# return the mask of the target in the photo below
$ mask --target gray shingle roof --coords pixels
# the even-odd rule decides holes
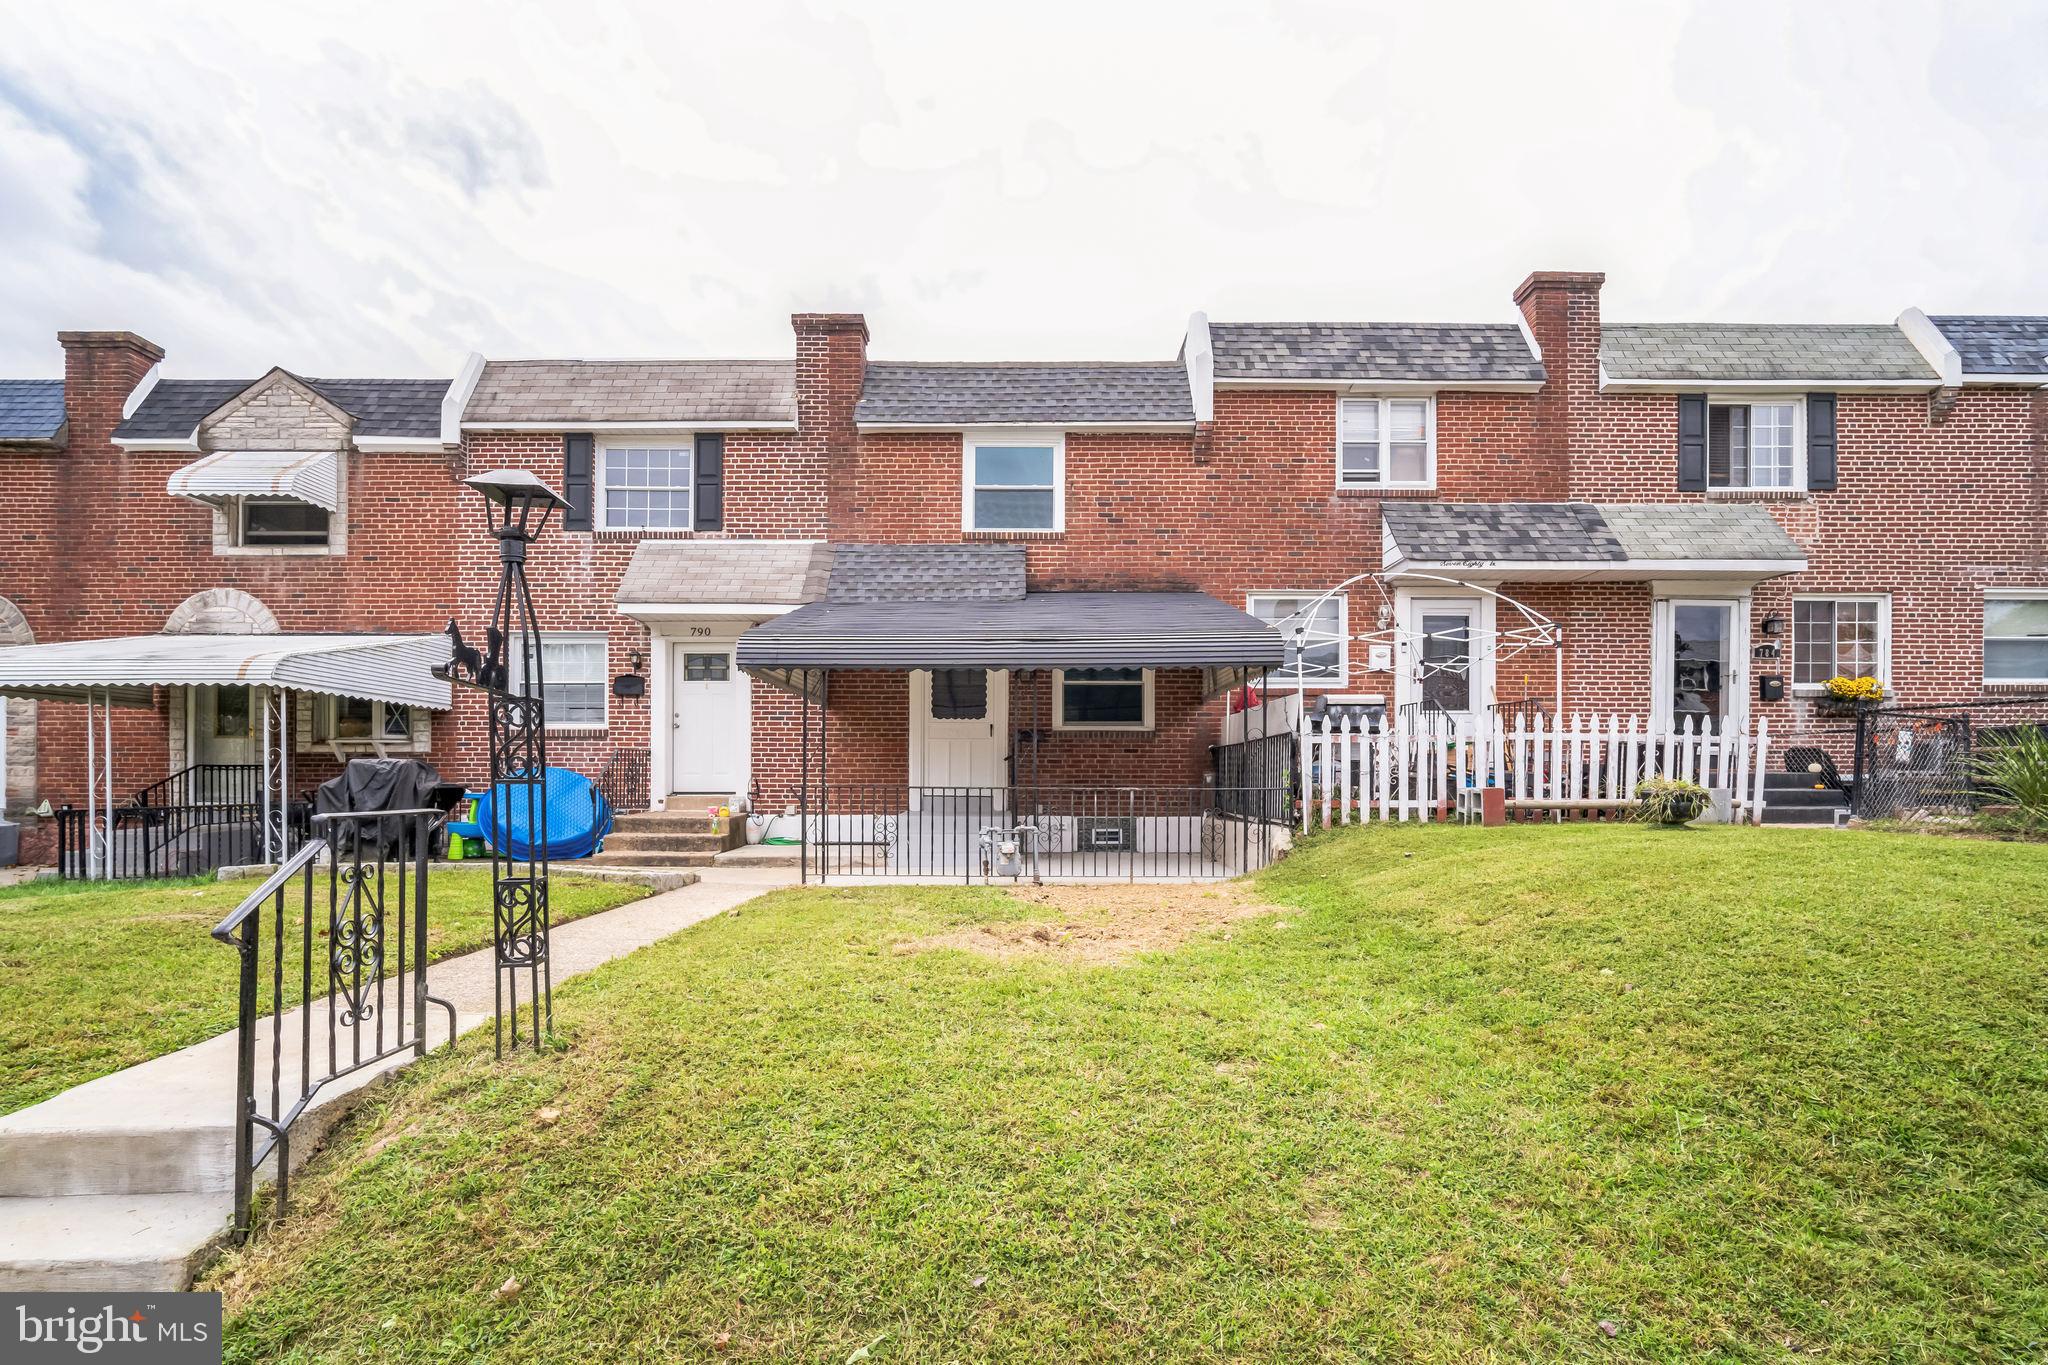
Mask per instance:
[[[2006,374],[2028,376],[2048,375],[2048,317],[2021,316],[1944,315],[1929,318],[1960,355],[1964,374]]]
[[[53,439],[65,424],[64,385],[63,380],[0,379],[0,441],[48,441]]]
[[[1764,507],[1752,504],[1708,504],[1602,504],[1597,508],[1630,560],[1795,560],[1805,558],[1805,551],[1788,535]]]
[[[797,421],[795,363],[781,360],[665,360],[629,361],[530,360],[489,362],[485,366],[463,417],[464,424],[523,423],[559,423],[566,428],[596,422],[761,423],[785,424]]]
[[[619,603],[707,604],[712,603],[757,603],[796,605],[823,598],[833,558],[830,546],[813,543],[755,543],[736,541],[646,541],[639,542],[621,580],[615,600]]]
[[[1852,382],[1893,381],[1937,381],[1938,374],[1896,325],[1690,323],[1686,324],[1607,324],[1602,329],[1601,361],[1609,380],[1678,381],[1814,380]]]
[[[1404,558],[1419,562],[1499,565],[1691,560],[1803,560],[1805,554],[1763,507],[1751,504],[1619,504],[1551,503],[1466,504],[1389,502],[1381,508],[1386,529]]]
[[[875,362],[866,366],[863,394],[856,410],[856,421],[866,424],[972,425],[978,423],[1192,423],[1194,414],[1184,365],[1177,363],[1017,363],[983,364]]]
[[[1192,592],[1053,592],[996,601],[866,602],[816,602],[749,631],[738,640],[738,664],[748,671],[827,667],[886,670],[941,667],[1019,668],[1276,666],[1283,662],[1286,644],[1272,627],[1209,595]]]
[[[437,438],[440,434],[440,406],[451,381],[441,379],[300,379],[356,419],[355,435],[366,437]],[[164,379],[158,383],[114,433],[117,440],[181,440],[190,436],[200,421],[257,381]]]
[[[1025,593],[1025,553],[1021,545],[933,544],[846,544],[836,546],[826,597],[833,602],[882,602],[964,600],[992,601],[1022,598]]]
[[[1216,379],[1408,380],[1426,382],[1542,382],[1546,372],[1516,324],[1423,324],[1225,323],[1210,325]]]

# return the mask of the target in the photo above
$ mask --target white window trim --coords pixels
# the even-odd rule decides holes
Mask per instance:
[[[1995,601],[2048,601],[2048,588],[2031,589],[1987,589],[1984,594],[1987,609],[1980,618],[1980,674],[1983,685],[1987,687],[2048,686],[2048,677],[2035,677],[1993,678],[1988,673],[1988,651],[1985,647],[1990,639],[2026,639],[2035,637],[2021,636],[1992,636],[1988,629],[1988,603]]]
[[[596,722],[581,721],[567,722],[547,721],[544,728],[547,733],[584,734],[601,733],[609,729],[610,671],[608,634],[600,631],[565,631],[543,630],[538,633],[541,642],[556,642],[595,643],[599,645],[604,664],[599,681],[603,718]],[[515,634],[507,645],[508,661],[524,659],[524,638],[522,634]]]
[[[1274,670],[1269,676],[1269,686],[1298,686],[1309,691],[1341,690],[1348,685],[1351,668],[1350,643],[1348,624],[1348,593],[1339,592],[1329,599],[1337,606],[1336,640],[1339,650],[1336,677],[1327,679],[1303,678],[1299,680],[1283,666]],[[1246,611],[1254,615],[1252,608],[1260,599],[1291,599],[1313,603],[1324,594],[1318,591],[1258,590],[1246,593]],[[1283,637],[1291,640],[1291,627],[1281,630]]]
[[[1791,483],[1783,485],[1760,485],[1753,483],[1719,485],[1707,484],[1708,494],[1792,494],[1808,492],[1807,419],[1805,396],[1782,393],[1747,393],[1743,394],[1710,394],[1708,400],[1710,433],[1712,408],[1759,405],[1788,406],[1792,409],[1792,460]]]
[[[1054,670],[1052,716],[1054,729],[1075,732],[1092,731],[1138,733],[1152,731],[1155,726],[1155,670],[1144,667],[1141,671],[1141,684],[1143,718],[1140,724],[1094,723],[1069,723],[1064,720],[1065,669]]]
[[[697,515],[697,450],[695,434],[653,432],[638,440],[620,438],[614,441],[597,443],[592,472],[593,530],[600,533],[663,536],[694,532]],[[610,521],[610,507],[605,469],[612,452],[634,449],[687,450],[689,457],[689,470],[685,484],[686,507],[685,525],[680,526],[643,526],[613,525]]]
[[[1064,532],[1065,490],[1065,432],[1049,430],[1007,430],[972,430],[963,433],[961,467],[962,532],[998,535],[1008,533],[1023,535]],[[975,472],[975,450],[981,445],[1000,446],[1051,446],[1053,454],[1052,484],[1053,514],[1051,527],[977,527],[974,516]],[[1039,487],[1035,485],[989,485],[993,487]]]
[[[1892,613],[1890,593],[1810,592],[1793,594],[1793,603],[1806,602],[1873,602],[1878,604],[1878,652],[1876,678],[1889,694],[1890,685]],[[1795,615],[1789,613],[1786,618],[1786,677],[1796,677],[1798,660]],[[1825,693],[1825,684],[1792,682],[1794,695],[1813,696]]]
[[[1335,439],[1333,449],[1335,486],[1341,489],[1382,490],[1433,490],[1437,485],[1437,418],[1435,393],[1410,393],[1389,392],[1377,394],[1347,394],[1338,396],[1335,411]],[[1391,469],[1392,427],[1388,405],[1393,401],[1418,401],[1425,402],[1426,474],[1422,481],[1397,481],[1385,478],[1372,481],[1346,480],[1343,468],[1343,403],[1370,401],[1380,404],[1378,428],[1380,456],[1379,467],[1383,474]]]
[[[333,694],[313,694],[309,699],[313,707],[307,737],[313,746],[324,746],[334,752],[351,751],[375,751],[380,757],[387,752],[423,752],[427,749],[420,736],[422,708],[415,706],[409,707],[409,733],[403,740],[385,734],[388,703],[372,699],[371,736],[339,737],[334,734],[339,698]]]

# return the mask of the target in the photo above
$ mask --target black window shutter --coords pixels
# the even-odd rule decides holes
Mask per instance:
[[[693,505],[693,525],[696,530],[721,530],[723,525],[724,445],[722,434],[704,434],[696,437],[695,479]]]
[[[1708,406],[1706,395],[1678,395],[1678,431],[1679,432],[1677,486],[1680,491],[1704,491],[1707,487],[1707,448]]]
[[[1831,393],[1809,393],[1806,399],[1807,433],[1807,487],[1814,490],[1834,490],[1837,486],[1837,397]]]
[[[593,528],[592,504],[593,500],[593,438],[590,434],[572,433],[563,436],[563,494],[569,505],[563,516],[564,530],[588,531]]]

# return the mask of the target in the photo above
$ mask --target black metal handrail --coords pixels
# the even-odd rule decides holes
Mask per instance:
[[[651,804],[649,769],[650,754],[645,750],[622,750],[615,750],[606,760],[594,784],[614,812],[638,811],[648,809]]]
[[[255,1179],[267,1161],[276,1156],[276,1217],[285,1213],[289,1198],[291,1127],[325,1086],[403,1052],[426,1053],[428,1004],[446,1009],[451,1043],[457,1026],[454,1005],[427,994],[428,856],[435,809],[324,814],[312,820],[320,838],[307,842],[213,929],[213,937],[236,948],[240,957],[235,1134],[234,1231],[238,1241],[249,1233]],[[267,1023],[270,1060],[267,1106],[257,1076],[258,1036]],[[325,999],[323,1066],[313,1024]],[[287,1046],[288,1011],[297,1004],[296,1041]],[[315,884],[324,872],[327,885],[324,912],[318,909]],[[297,1052],[297,1081],[289,1081],[289,1051]],[[395,968],[386,951],[395,942]]]
[[[166,806],[117,805],[104,832],[103,857],[94,865],[93,831],[107,822],[107,814],[66,805],[52,813],[57,833],[57,871],[65,879],[83,879],[96,875],[104,879],[123,880],[192,875],[223,867],[264,861],[261,801],[200,803]],[[295,841],[306,838],[311,806],[302,800],[286,803],[287,826]]]
[[[204,763],[190,765],[142,788],[130,798],[129,805],[140,808],[155,808],[209,805],[258,804],[262,798],[262,765],[253,763],[241,764]]]

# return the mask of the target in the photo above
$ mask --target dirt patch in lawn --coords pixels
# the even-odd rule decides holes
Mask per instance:
[[[1052,911],[1055,917],[977,925],[896,944],[895,953],[907,955],[939,949],[962,949],[998,960],[1043,959],[1094,965],[1119,964],[1141,953],[1172,949],[1198,933],[1222,929],[1247,919],[1281,912],[1283,908],[1257,899],[1247,887],[1234,883],[1205,886],[1058,886],[1019,888],[1008,893],[1013,899]]]

